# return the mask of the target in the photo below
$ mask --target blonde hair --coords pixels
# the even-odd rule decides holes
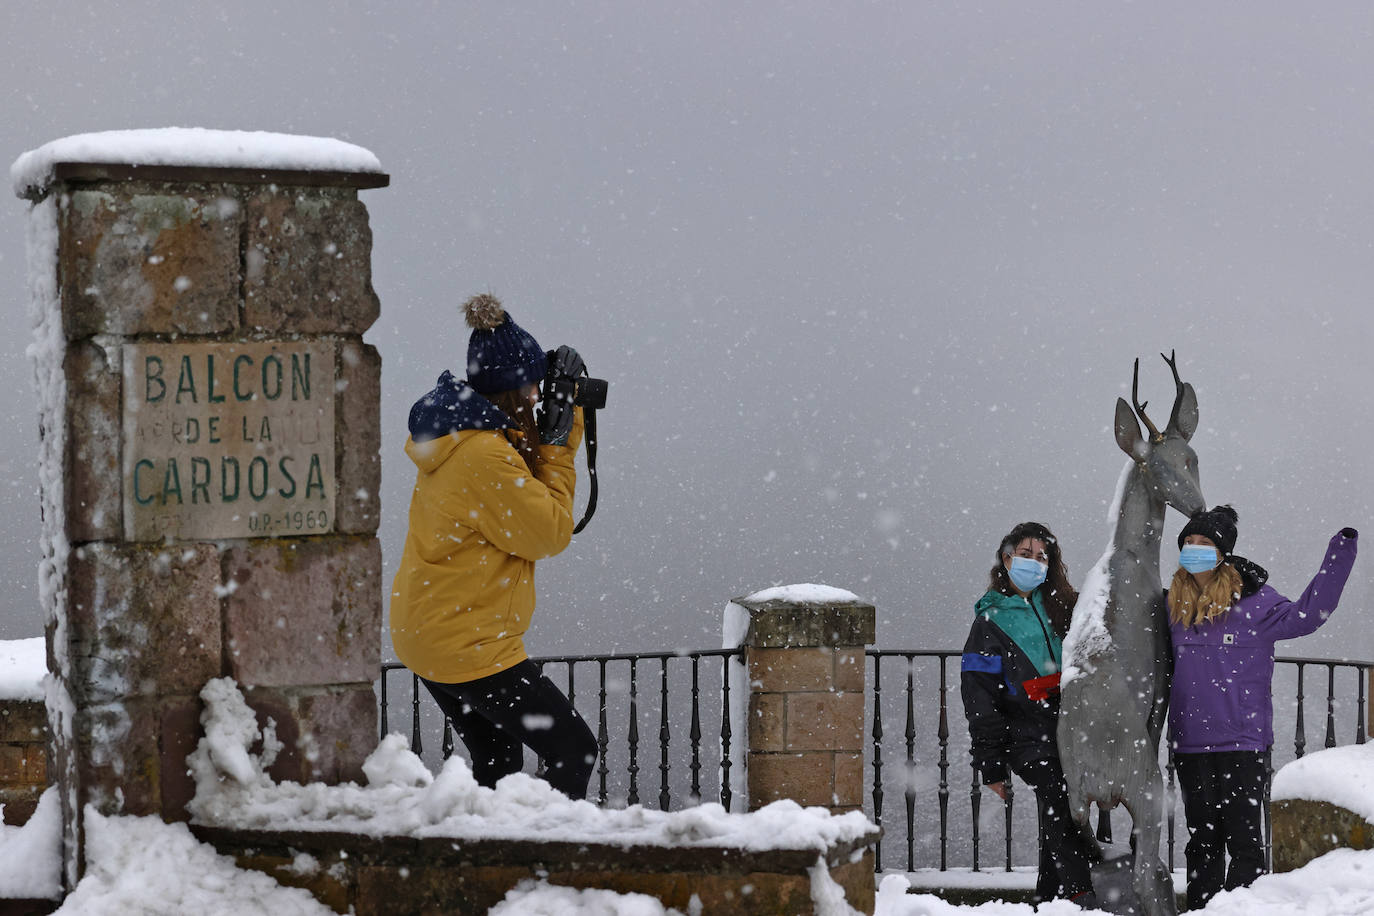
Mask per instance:
[[[1202,588],[1195,576],[1181,567],[1175,573],[1168,592],[1168,602],[1171,622],[1189,626],[1212,620],[1226,612],[1239,597],[1242,586],[1241,576],[1230,563],[1222,563],[1216,569],[1206,588]]]

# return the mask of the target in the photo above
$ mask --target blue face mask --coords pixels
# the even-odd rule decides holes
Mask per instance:
[[[1008,572],[1013,585],[1022,592],[1030,592],[1046,580],[1048,567],[1044,564],[1028,558],[1013,556]]]
[[[1182,568],[1194,574],[1215,569],[1219,564],[1220,560],[1218,552],[1214,547],[1202,545],[1186,545],[1180,549],[1179,564]]]

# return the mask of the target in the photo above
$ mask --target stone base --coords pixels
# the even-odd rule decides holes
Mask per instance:
[[[57,910],[61,902],[47,899],[13,898],[11,899],[0,899],[0,916],[46,916]]]
[[[1272,859],[1274,873],[1292,871],[1337,848],[1364,850],[1374,848],[1374,825],[1352,811],[1327,802],[1286,799],[1272,802],[1270,812],[1273,837]]]
[[[21,826],[27,823],[36,809],[39,798],[46,786],[28,786],[26,787],[0,787],[0,805],[3,805],[3,823],[8,826]]]
[[[878,834],[847,844],[836,844],[823,853],[804,849],[751,852],[725,848],[635,847],[559,842],[393,838],[380,839],[349,834],[251,831],[192,826],[193,833],[245,867],[262,871],[285,885],[303,887],[336,912],[368,916],[398,914],[485,914],[523,879],[540,879],[556,885],[647,894],[682,912],[690,912],[695,897],[704,913],[813,915],[810,870],[823,855],[833,879],[844,888],[848,903],[862,913],[872,913],[875,903],[873,844]],[[298,875],[288,868],[298,853],[313,855],[319,866],[311,875]]]
[[[4,805],[3,822],[11,826],[24,825],[35,810],[39,797],[47,786],[47,724],[45,703],[40,700],[6,700],[0,703],[0,804]]]

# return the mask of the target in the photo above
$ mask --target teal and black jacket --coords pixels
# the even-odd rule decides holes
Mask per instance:
[[[990,589],[975,605],[976,616],[962,655],[961,690],[970,732],[972,761],[986,785],[1008,779],[1008,767],[1058,755],[1055,730],[1059,708],[1059,677],[1062,660],[1061,638],[1052,629],[1042,596],[1043,586],[1030,593],[1030,600]]]

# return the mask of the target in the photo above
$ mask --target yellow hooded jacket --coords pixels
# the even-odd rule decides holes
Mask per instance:
[[[409,437],[404,450],[419,468],[409,513],[409,527],[393,587],[390,620],[392,641],[399,660],[419,676],[439,683],[461,683],[492,675],[528,658],[523,642],[535,606],[534,561],[560,553],[569,543],[573,527],[574,457],[584,430],[580,407],[567,446],[541,445],[538,478],[533,477],[517,451],[499,430],[465,429],[419,444]]]

